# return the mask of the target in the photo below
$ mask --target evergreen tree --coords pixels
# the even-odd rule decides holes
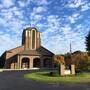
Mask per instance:
[[[86,51],[87,49],[89,56],[90,54],[90,30],[88,34],[86,37]]]

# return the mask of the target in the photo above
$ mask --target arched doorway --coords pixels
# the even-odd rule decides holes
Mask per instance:
[[[17,69],[17,57],[15,56],[16,57],[12,57],[8,63],[9,64],[12,66],[9,68],[13,69]]]
[[[40,67],[40,58],[35,58],[33,61],[33,67]]]
[[[29,68],[29,65],[30,59],[25,57],[25,58],[22,59],[21,68],[25,68],[23,69],[28,68]]]
[[[50,66],[51,62],[50,64],[50,59],[46,58],[43,60],[43,67],[48,68],[50,68],[51,64]]]

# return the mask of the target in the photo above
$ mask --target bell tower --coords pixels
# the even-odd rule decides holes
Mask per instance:
[[[26,28],[23,32],[22,37],[22,45],[24,45],[25,50],[35,50],[41,46],[40,32],[38,32],[36,28],[34,28],[28,27],[30,28]]]

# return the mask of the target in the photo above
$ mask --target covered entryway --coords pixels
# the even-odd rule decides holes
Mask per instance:
[[[21,68],[26,69],[24,68],[29,68],[29,65],[30,59],[26,57],[22,59]]]
[[[13,69],[17,69],[17,57],[16,55],[13,59],[12,57],[10,61],[8,61],[8,65],[9,64],[12,66],[9,68]]]
[[[33,67],[38,68],[40,67],[40,58],[35,58],[33,61]]]

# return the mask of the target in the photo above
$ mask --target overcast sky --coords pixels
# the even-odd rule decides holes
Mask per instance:
[[[16,47],[21,45],[21,38],[23,29],[24,29],[27,27],[35,27],[39,30],[38,31],[42,32],[42,37],[41,35],[42,41],[42,45],[51,51],[56,54],[63,54],[69,52],[70,46],[70,42],[72,45],[72,51],[81,50],[81,51],[85,51],[85,37],[90,29],[90,0],[0,0],[0,55],[5,51]]]

